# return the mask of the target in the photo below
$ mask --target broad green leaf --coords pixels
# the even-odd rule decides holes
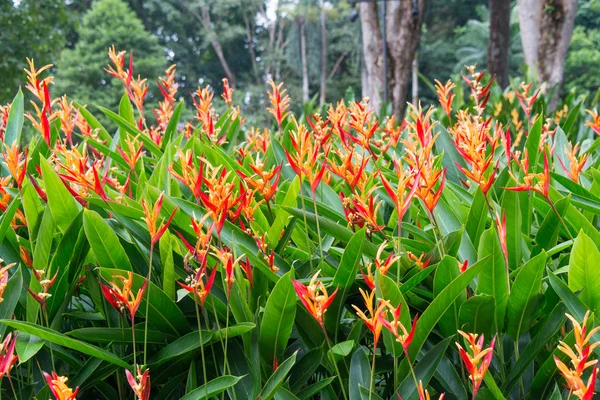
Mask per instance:
[[[460,275],[459,263],[454,257],[446,256],[437,266],[434,278],[433,293],[435,297],[455,279]],[[448,310],[442,315],[439,321],[439,326],[446,336],[454,335],[459,328],[460,330],[459,317],[459,313],[460,307],[466,299],[466,293],[462,293],[452,304]]]
[[[21,201],[19,197],[14,197],[9,206],[6,210],[0,217],[0,242],[4,240],[8,230],[11,228],[11,224],[18,209],[21,204]]]
[[[91,247],[100,267],[104,268],[132,270],[131,264],[127,255],[117,236],[111,227],[99,214],[94,211],[89,210],[85,210],[83,222],[85,232]]]
[[[539,115],[535,121],[533,125],[528,134],[527,139],[525,143],[525,147],[527,150],[530,162],[534,169],[540,154],[539,150],[539,146],[541,135],[542,129],[542,125],[544,120],[543,115]]]
[[[33,268],[36,270],[47,270],[55,228],[55,223],[50,209],[46,208],[44,213],[38,234],[36,240],[33,255]],[[33,296],[27,296],[27,321],[36,323],[40,306]],[[42,288],[39,282],[33,273],[30,278],[29,290],[35,293],[41,292]],[[53,275],[48,274],[47,278],[52,279]]]
[[[518,192],[505,190],[502,199],[502,211],[506,217],[506,238],[509,266],[510,270],[514,270],[521,265],[522,253],[522,226],[522,217],[520,207],[519,195]]]
[[[480,238],[485,229],[488,218],[488,210],[485,202],[485,198],[482,191],[478,188],[473,197],[466,224],[465,229],[472,242],[474,247],[478,247]]]
[[[540,295],[540,291],[547,254],[543,251],[528,261],[519,271],[512,285],[511,291],[508,302],[506,316],[506,332],[514,340],[518,340],[522,334],[528,331]]]
[[[294,354],[281,363],[275,372],[268,379],[259,395],[262,400],[269,400],[274,397],[276,392],[283,383],[296,360],[297,352],[294,353]]]
[[[370,383],[370,377],[371,369],[367,353],[367,349],[364,347],[359,347],[352,355],[350,367],[350,375],[349,396],[350,400],[361,400],[360,386],[365,387],[369,387]]]
[[[495,298],[489,295],[481,294],[470,297],[461,305],[459,313],[459,326],[461,330],[472,333],[483,334],[488,337],[490,336],[494,325],[495,303]]]
[[[316,395],[320,393],[324,388],[330,385],[337,377],[328,377],[330,378],[323,379],[313,384],[308,386],[297,393],[299,398],[303,400],[307,400],[311,399]]]
[[[20,332],[17,337],[17,341],[15,346],[17,354],[19,358],[19,363],[21,364],[27,362],[31,357],[35,356],[44,345],[45,341],[36,336],[24,332]]]
[[[182,100],[177,104],[170,119],[164,134],[163,136],[162,147],[163,151],[171,141],[173,137],[174,133],[176,133],[178,124],[180,119],[184,104],[186,103]]]
[[[295,317],[296,304],[298,300],[292,282],[292,270],[280,278],[268,297],[267,300],[261,324],[259,344],[260,348],[260,354],[267,365],[272,365],[275,358],[282,359],[283,352],[286,347],[292,331]]]
[[[483,233],[479,246],[478,256],[480,260],[487,256],[490,256],[487,267],[483,269],[479,278],[477,289],[477,294],[487,294],[493,296],[496,302],[495,307],[494,331],[502,331],[504,323],[506,308],[508,301],[509,290],[508,273],[504,257],[496,231],[493,227]]]
[[[44,183],[48,200],[48,205],[60,230],[64,233],[71,223],[79,213],[79,205],[70,193],[58,175],[45,159],[40,158],[40,164]]]
[[[38,337],[49,342],[54,343],[60,346],[66,347],[90,356],[98,358],[116,365],[122,368],[129,369],[132,367],[121,358],[112,353],[100,348],[78,340],[69,337],[61,333],[27,322],[11,320],[1,320],[0,322],[18,330]]]
[[[276,245],[284,229],[286,222],[291,215],[283,209],[279,209],[275,216],[275,219],[270,227],[267,235],[269,243],[272,247]],[[300,192],[300,179],[296,177],[288,188],[283,202],[278,207],[294,207],[297,205],[299,190]]]
[[[174,265],[172,246],[172,236],[166,231],[159,241],[159,251],[161,260],[163,276],[163,290],[171,300],[176,300],[176,279]]]
[[[3,143],[10,147],[15,143],[19,145],[21,137],[24,120],[24,96],[20,87],[18,93],[12,101],[6,124]]]
[[[97,132],[101,140],[110,142],[112,139],[111,135],[108,132],[96,118],[88,111],[86,107],[79,104],[75,102],[75,105],[80,113],[93,130]]]
[[[290,373],[290,378],[289,383],[290,389],[294,392],[299,392],[300,390],[321,364],[322,356],[322,348],[314,348],[306,353],[301,359],[296,362]]]
[[[352,286],[355,282],[356,276],[359,270],[359,265],[363,250],[363,245],[365,241],[365,230],[361,229],[352,236],[347,245],[342,256],[340,263],[332,282],[330,290],[338,290],[336,297],[325,315],[325,321],[326,327],[334,333],[334,338],[337,338],[337,332],[339,323],[346,297]]]
[[[417,381],[422,382],[424,387],[427,387],[428,383],[435,373],[438,366],[446,350],[453,339],[453,337],[448,337],[434,346],[431,350],[429,350],[417,364],[414,370]],[[415,399],[418,397],[417,389],[414,380],[412,376],[407,376],[401,383],[397,391],[397,395],[406,400]]]
[[[107,109],[103,107],[97,106],[97,108],[101,111],[110,119],[116,124],[118,125],[122,132],[128,132],[135,136],[137,136],[144,145],[153,155],[158,156],[162,156],[162,151],[160,147],[154,143],[150,137],[139,130],[136,126],[112,111]]]
[[[238,383],[242,377],[237,377],[228,375],[224,375],[216,378],[186,394],[186,395],[180,398],[180,400],[205,400],[211,399]]]
[[[594,242],[585,233],[580,232],[573,245],[569,261],[568,283],[569,287],[572,291],[581,291],[579,297],[583,303],[589,307],[594,312],[600,311],[600,274],[598,274],[598,260],[600,260],[600,252]]]
[[[112,328],[102,327],[90,327],[88,328],[81,328],[66,332],[66,335],[89,342],[104,343],[133,343],[132,333],[131,329]],[[147,336],[148,343],[153,344],[166,345],[168,340],[174,338],[174,337],[158,331],[150,329],[148,329]],[[143,326],[138,325],[135,329],[136,335],[136,343],[143,344],[145,331]]]
[[[13,267],[14,271],[8,282],[5,290],[2,296],[4,300],[0,304],[0,319],[10,319],[12,316],[21,294],[23,283],[23,279],[21,271],[21,265],[19,264],[15,267]],[[6,325],[0,323],[0,337],[3,337],[6,329]]]
[[[533,255],[539,254],[543,250],[548,250],[556,245],[558,240],[559,234],[563,227],[559,218],[551,208],[546,214],[539,228],[535,238],[536,244],[532,252]],[[570,206],[570,198],[566,197],[556,202],[555,207],[559,214],[564,218],[566,211]]]
[[[413,341],[408,351],[410,359],[414,362],[422,347],[425,342],[443,314],[450,308],[453,303],[464,291],[471,281],[485,269],[489,267],[491,256],[487,256],[468,268],[441,291],[433,300],[418,320]],[[409,371],[407,359],[403,359],[400,369],[402,376],[406,376]]]

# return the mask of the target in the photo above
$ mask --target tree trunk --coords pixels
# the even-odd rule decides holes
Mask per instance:
[[[498,83],[502,89],[506,88],[509,83],[509,76],[508,72],[509,68],[510,34],[510,26],[511,0],[489,0],[490,24],[490,33],[488,45],[487,60],[488,72],[496,77]]]
[[[307,59],[306,42],[305,25],[305,21],[303,17],[299,17],[297,20],[299,25],[300,39],[301,60],[302,78],[302,83],[303,103],[307,103],[309,100],[309,89],[308,74]]]
[[[540,36],[538,50],[538,69],[540,81],[546,82],[548,86],[548,90],[555,89],[550,106],[551,110],[556,106],[556,102],[558,98],[558,94],[564,75],[564,64],[566,55],[573,32],[577,5],[577,0],[545,0],[540,21]]]
[[[537,72],[538,53],[539,30],[541,10],[541,0],[517,0],[518,12],[521,38],[525,61],[531,73]]]
[[[324,7],[323,0],[320,0],[320,13],[321,41],[321,60],[320,83],[320,92],[319,101],[321,107],[325,102],[326,93],[327,71],[327,49],[326,26],[326,17]]]
[[[418,106],[418,92],[419,88],[418,81],[418,53],[415,53],[412,64],[412,103],[414,107]]]
[[[363,97],[370,97],[370,105],[374,110],[379,111],[382,105],[383,77],[382,35],[380,30],[376,3],[372,2],[360,3],[360,16],[362,32],[362,42],[364,62],[364,72],[362,81]]]
[[[260,77],[254,46],[254,37],[253,33],[254,29],[254,24],[251,24],[245,12],[242,13],[245,25],[249,51],[251,59],[254,74],[257,85],[260,83]]]
[[[387,33],[388,49],[391,61],[389,64],[392,76],[388,86],[392,104],[392,110],[397,120],[402,119],[405,111],[408,92],[408,85],[411,78],[412,64],[418,46],[426,0],[415,0],[416,7],[413,7],[413,0],[402,0],[390,2],[386,20],[388,25]]]
[[[546,91],[555,90],[549,104],[549,110],[553,110],[556,105],[564,74],[564,68],[565,58],[573,32],[578,0],[518,0],[521,28],[521,35],[527,64],[531,69],[535,68],[540,82],[546,84]]]

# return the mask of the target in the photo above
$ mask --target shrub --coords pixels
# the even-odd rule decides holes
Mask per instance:
[[[31,62],[27,86],[36,101],[26,116],[39,133],[30,144],[20,142],[25,110],[22,92],[2,111],[3,169],[0,226],[0,319],[0,335],[4,336],[0,357],[2,391],[19,398],[151,398],[369,398],[488,398],[592,398],[596,382],[597,320],[593,314],[600,306],[600,281],[597,274],[600,203],[597,140],[582,150],[568,140],[600,133],[600,118],[570,97],[555,115],[546,117],[544,96],[525,83],[503,95],[473,66],[464,77],[470,98],[451,82],[437,85],[440,109],[411,106],[405,121],[376,117],[366,100],[337,104],[297,118],[288,112],[290,99],[282,85],[271,82],[269,97],[274,126],[245,127],[226,81],[222,101],[208,88],[199,88],[193,97],[194,120],[180,121],[184,101],[178,101],[172,66],[158,82],[163,97],[154,111],[156,123],[151,125],[144,110],[147,82],[130,71],[126,53],[111,49],[108,73],[126,87],[117,112],[97,105],[96,109],[119,128],[109,133],[86,106],[50,96],[52,79]],[[217,116],[212,103],[223,101],[228,110]]]

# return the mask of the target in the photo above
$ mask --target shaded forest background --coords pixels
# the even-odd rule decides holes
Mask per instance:
[[[116,109],[121,93],[120,83],[113,81],[103,69],[108,62],[107,51],[110,45],[134,52],[135,72],[151,81],[150,106],[157,93],[156,78],[171,64],[176,63],[179,95],[186,98],[198,86],[210,85],[219,93],[224,76],[235,86],[235,101],[249,119],[259,119],[265,116],[265,84],[270,79],[285,82],[297,112],[308,99],[317,104],[322,100],[329,102],[364,94],[366,64],[363,48],[364,15],[352,21],[348,16],[364,9],[345,0],[269,0],[170,0],[0,0],[0,104],[8,103],[24,80],[26,57],[34,58],[37,65],[54,64],[55,84],[54,95],[66,93],[81,103],[106,105]],[[430,0],[422,7],[422,28],[415,47],[418,73],[416,96],[424,103],[433,102],[435,94],[431,85],[434,79],[460,81],[460,73],[466,65],[476,64],[481,69],[487,68],[491,2],[484,0]],[[593,98],[600,85],[600,2],[593,0],[578,1],[573,33],[564,64],[564,84],[559,88],[561,95],[575,90],[582,95]],[[520,81],[534,75],[526,66],[520,34],[517,1],[510,4],[508,80]],[[412,92],[412,79],[406,87]],[[324,44],[327,52],[320,52]]]

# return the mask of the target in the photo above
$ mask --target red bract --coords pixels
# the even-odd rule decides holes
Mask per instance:
[[[135,378],[129,370],[125,370],[128,382],[133,391],[135,395],[137,400],[147,400],[150,398],[151,386],[150,382],[149,369],[147,369],[142,373],[140,368],[137,366],[137,374]]]
[[[10,372],[18,360],[18,356],[14,354],[16,343],[17,338],[17,334],[15,332],[15,336],[12,332],[7,334],[0,347],[0,380],[6,375],[10,380]]]
[[[323,284],[318,278],[320,271],[317,271],[312,277],[308,286],[306,286],[297,280],[293,280],[293,285],[297,295],[310,314],[314,317],[323,329],[324,327],[324,315],[336,296],[338,289],[336,289],[330,296],[327,292],[327,290]]]
[[[60,376],[54,372],[51,373],[51,375],[43,371],[43,375],[49,387],[51,392],[54,396],[56,400],[75,400],[80,387],[77,387],[74,391],[67,386],[68,377]]]
[[[166,222],[162,221],[158,222],[162,205],[164,193],[161,193],[151,210],[145,199],[141,201],[145,217],[141,218],[145,221],[149,231],[152,245],[157,243],[165,232],[170,224],[178,208],[175,208]]]
[[[189,292],[194,294],[199,301],[201,306],[204,306],[205,301],[209,294],[214,282],[217,270],[217,265],[216,263],[205,285],[204,278],[206,274],[206,266],[200,266],[197,271],[186,278],[186,282],[185,284],[178,282],[180,286]]]

